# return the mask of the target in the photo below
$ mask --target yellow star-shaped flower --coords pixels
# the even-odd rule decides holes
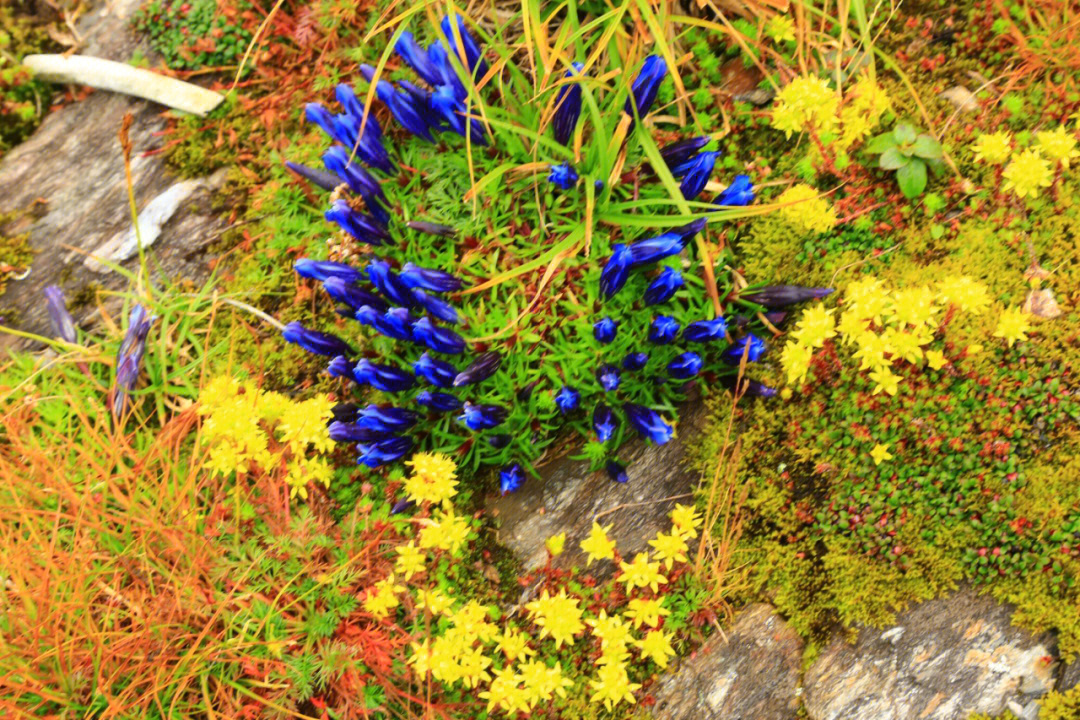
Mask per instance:
[[[871,450],[870,454],[873,459],[876,467],[882,462],[893,458],[892,454],[888,452],[888,444],[878,444]]]
[[[661,668],[666,668],[668,664],[668,658],[676,654],[670,643],[671,636],[660,630],[651,630],[646,635],[644,639],[637,642],[638,647],[640,648],[643,656],[651,659]]]
[[[582,550],[587,555],[587,566],[596,561],[614,558],[615,544],[606,533],[611,529],[612,525],[604,527],[594,520],[589,536],[579,544]]]
[[[890,369],[886,366],[882,366],[871,372],[869,378],[875,382],[875,387],[872,393],[874,395],[884,392],[891,396],[895,396],[898,391],[898,384],[900,377],[892,373]]]
[[[942,352],[937,350],[931,350],[926,352],[926,357],[929,367],[934,370],[938,370],[949,363]]]
[[[1031,328],[1026,315],[1020,308],[1011,308],[1003,311],[993,336],[1005,339],[1009,347],[1013,346],[1016,341],[1028,340],[1026,332]]]

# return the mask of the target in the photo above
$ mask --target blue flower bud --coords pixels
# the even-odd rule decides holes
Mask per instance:
[[[401,35],[395,45],[395,51],[417,74],[420,78],[433,87],[441,83],[441,77],[438,71],[430,62],[427,52],[417,43],[414,36],[411,32],[405,31]]]
[[[463,283],[459,278],[440,270],[420,267],[408,261],[402,268],[400,275],[403,282],[410,288],[418,288],[437,293],[453,292],[461,289]]]
[[[445,119],[453,131],[463,137],[467,135],[475,145],[488,145],[487,140],[484,134],[483,126],[477,121],[468,117],[469,112],[463,101],[456,96],[454,87],[448,84],[444,84],[436,87],[431,99],[432,109]],[[456,86],[460,87],[459,81]]]
[[[390,515],[395,515],[400,514],[414,508],[416,503],[414,501],[407,499],[400,499],[392,507],[390,511]]]
[[[743,356],[744,350],[746,350],[747,358],[747,362],[756,362],[765,354],[767,347],[764,341],[751,333],[748,334],[738,339],[724,354],[725,360],[731,364],[739,364]]]
[[[324,289],[334,300],[343,303],[356,310],[368,306],[379,310],[383,310],[388,307],[386,302],[374,294],[338,277],[327,277],[322,283]]]
[[[677,228],[655,237],[635,242],[629,246],[631,256],[630,260],[632,265],[648,264],[679,253],[683,249],[690,238],[705,227],[706,221],[703,217],[684,226]]]
[[[415,424],[419,418],[417,414],[407,409],[384,405],[369,404],[364,408],[357,411],[355,415],[355,421],[359,426],[380,432],[389,433],[396,433],[407,429]]]
[[[624,109],[627,114],[633,118],[635,107],[637,111],[637,117],[644,118],[656,99],[660,85],[666,76],[667,70],[666,63],[662,57],[657,55],[651,55],[646,57],[637,76],[633,82],[631,90],[631,98],[628,98]]]
[[[652,343],[660,345],[668,344],[674,340],[678,333],[680,328],[679,323],[673,318],[661,315],[654,318],[651,324],[648,339]]]
[[[417,231],[446,238],[454,237],[456,234],[455,228],[449,226],[440,224],[423,221],[408,221],[405,226]]]
[[[726,339],[727,325],[723,317],[719,317],[712,320],[696,321],[688,325],[683,332],[683,339],[689,342],[708,342],[721,341]]]
[[[465,112],[464,102],[468,97],[468,92],[458,76],[451,62],[448,50],[441,42],[437,41],[428,46],[427,51],[429,60],[438,73],[439,81],[432,86],[436,88],[435,95],[439,95],[439,90],[444,87],[449,91],[449,95],[444,94],[448,100],[451,96],[456,104],[461,108],[461,112]],[[461,130],[454,130],[464,136],[464,126]],[[455,123],[450,120],[452,127]]]
[[[148,334],[157,317],[149,314],[143,306],[136,304],[129,315],[128,328],[118,350],[116,358],[116,379],[111,392],[112,410],[115,417],[121,417],[127,409],[130,394],[137,383]]]
[[[606,405],[600,403],[595,407],[592,419],[592,423],[599,442],[607,442],[614,434],[618,427],[618,423],[613,411]]]
[[[616,335],[618,323],[609,317],[606,316],[595,323],[593,327],[595,339],[601,343],[607,344],[613,341]]]
[[[54,335],[58,338],[73,344],[77,342],[77,336],[74,321],[67,308],[64,294],[58,286],[50,285],[44,289],[50,321]]]
[[[376,84],[376,95],[388,108],[395,119],[409,132],[414,135],[430,142],[434,141],[420,106],[416,104],[414,97],[407,92],[398,92],[390,82],[380,79]],[[369,81],[374,77],[375,69],[368,65],[360,65],[361,71]]]
[[[449,363],[432,357],[425,351],[413,365],[413,369],[416,374],[424,378],[433,385],[443,388],[448,388],[452,386],[453,380],[458,373],[457,369]]]
[[[552,123],[555,140],[564,145],[568,144],[580,116],[582,92],[580,81],[565,84],[561,87],[555,98],[555,111]],[[580,76],[584,68],[583,64],[579,62],[574,62],[571,69],[567,70],[564,77],[569,78]]]
[[[338,225],[354,238],[362,242],[377,246],[384,244],[384,240],[390,237],[373,217],[365,215],[355,210],[343,199],[338,199],[333,204],[331,208],[324,213],[325,219]]]
[[[489,446],[495,449],[502,449],[508,446],[512,440],[512,436],[505,434],[496,434],[488,437],[487,440]]]
[[[384,260],[374,259],[367,266],[366,271],[369,279],[383,295],[396,304],[407,307],[414,307],[418,304],[407,284],[390,267]]]
[[[658,445],[664,444],[670,440],[673,435],[673,428],[665,422],[659,414],[652,410],[643,406],[630,403],[626,403],[623,407],[629,422],[641,436],[651,440]]]
[[[484,404],[478,405],[466,402],[462,413],[457,419],[472,430],[477,431],[493,428],[503,423],[509,414],[507,409],[497,405]]]
[[[443,117],[432,107],[432,93],[405,80],[401,80],[398,84],[412,98],[413,106],[419,113],[429,128],[434,131],[441,131],[447,129],[448,125]]]
[[[435,392],[425,390],[418,393],[415,398],[417,403],[439,412],[450,412],[456,410],[462,406],[462,402],[454,396],[447,393]]]
[[[628,278],[630,268],[632,264],[632,255],[627,245],[620,243],[612,246],[612,254],[607,260],[600,276],[600,289],[605,298],[611,298],[624,286]]]
[[[359,408],[358,403],[346,402],[342,402],[335,405],[330,409],[334,419],[341,422],[355,422]]]
[[[371,386],[379,390],[390,393],[395,393],[410,389],[415,385],[415,377],[407,372],[391,366],[374,364],[366,359],[361,359],[353,370],[353,377],[359,384]]]
[[[701,371],[703,364],[702,358],[697,353],[691,352],[684,352],[668,363],[667,368],[668,373],[672,378],[679,379],[688,379],[695,376]]]
[[[457,310],[453,306],[437,297],[426,293],[418,288],[413,288],[412,293],[417,302],[428,312],[436,318],[442,321],[455,324],[459,322]]]
[[[625,356],[622,362],[622,365],[625,370],[632,371],[640,370],[646,366],[649,358],[648,354],[643,352],[639,352],[635,353],[630,353]]]
[[[659,150],[661,156],[665,163],[669,168],[673,168],[684,163],[688,160],[710,142],[709,136],[699,136],[670,143]]]
[[[735,177],[730,185],[718,195],[713,204],[724,206],[744,206],[750,204],[755,198],[755,194],[754,187],[748,175],[740,174]]]
[[[325,190],[332,190],[342,183],[344,179],[333,173],[323,171],[297,163],[286,161],[285,164],[291,171],[315,185]]]
[[[606,463],[605,468],[610,478],[614,481],[621,484],[628,482],[628,476],[626,472],[626,466],[614,460],[611,460]]]
[[[413,447],[413,440],[409,437],[392,437],[369,444],[361,444],[356,447],[359,452],[358,463],[374,468],[399,459],[407,454]]]
[[[348,119],[355,122],[356,133],[360,133],[361,123],[366,117],[366,122],[363,122],[363,134],[366,139],[381,140],[383,135],[381,127],[376,118],[369,113],[365,114],[364,105],[360,100],[351,86],[345,83],[341,83],[335,86],[335,97],[342,106]],[[353,143],[344,143],[348,147],[352,147]]]
[[[456,21],[464,50],[465,64],[474,78],[482,78],[487,72],[487,66],[483,59],[483,55],[479,46],[467,29],[463,18],[455,13],[452,21],[450,16],[442,18],[440,26],[450,46],[451,52],[460,59],[461,55],[456,45],[457,41],[452,23]]]
[[[327,367],[328,374],[332,377],[341,377],[352,378],[352,363],[343,355],[338,355],[331,360]]]
[[[579,177],[575,169],[569,163],[561,163],[549,165],[549,173],[547,180],[558,187],[565,190],[571,189],[575,184]]]
[[[500,494],[503,495],[514,492],[521,486],[525,479],[523,470],[519,464],[515,463],[502,469],[499,474],[499,482]]]
[[[367,443],[375,442],[387,438],[391,433],[375,430],[361,426],[355,423],[347,423],[333,420],[328,427],[330,439],[336,442]]]
[[[682,177],[680,189],[684,197],[688,200],[692,200],[698,196],[711,176],[713,171],[716,159],[719,153],[714,151],[700,153],[672,169],[672,173],[677,177]]]
[[[412,327],[414,340],[424,345],[433,351],[446,354],[461,354],[465,348],[465,340],[454,331],[444,328],[434,326],[426,316],[413,323]]]
[[[650,284],[644,294],[645,305],[655,305],[668,301],[684,283],[683,277],[679,271],[666,266],[661,273]]]
[[[372,315],[363,309],[357,313],[356,319],[365,324],[370,320],[370,325],[379,333],[389,338],[404,341],[413,341],[412,326],[416,319],[405,308],[391,308],[384,313]]]
[[[597,380],[606,392],[612,392],[619,388],[621,377],[619,370],[614,365],[604,364],[597,372]]]
[[[287,324],[281,335],[286,341],[300,346],[311,353],[330,356],[343,355],[349,356],[355,354],[350,345],[335,335],[320,332],[304,328],[300,323],[295,321]]]
[[[749,396],[763,397],[767,398],[775,396],[777,392],[776,388],[769,387],[759,382],[743,377],[738,385],[738,391]],[[730,389],[735,390],[737,386],[736,383],[736,376],[729,375],[721,377],[721,382]]]
[[[575,389],[569,386],[565,386],[555,395],[555,402],[562,414],[565,414],[578,408],[580,397],[580,393]]]
[[[481,355],[464,370],[456,376],[453,383],[454,387],[477,384],[489,378],[496,373],[501,365],[501,357],[497,352],[489,351]]]
[[[357,283],[363,278],[362,272],[357,268],[346,264],[329,261],[318,261],[307,258],[301,258],[296,261],[294,265],[295,272],[303,277],[323,281],[331,277],[339,278],[347,283]]]
[[[765,286],[750,293],[740,293],[739,299],[745,301],[758,304],[770,309],[783,307],[808,300],[824,298],[833,292],[833,288],[819,288],[789,285]]]
[[[380,225],[386,225],[389,219],[389,214],[387,210],[388,203],[380,184],[362,167],[349,161],[349,153],[344,147],[334,145],[321,157],[325,166],[344,180],[352,191],[362,196],[367,208],[375,219]]]

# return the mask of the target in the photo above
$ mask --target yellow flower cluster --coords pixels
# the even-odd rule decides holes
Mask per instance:
[[[308,497],[307,485],[314,480],[328,487],[332,471],[327,461],[316,454],[330,450],[333,444],[327,429],[327,421],[332,415],[333,402],[324,394],[305,401],[296,402],[276,392],[262,391],[249,381],[242,383],[229,376],[220,376],[211,380],[200,393],[199,413],[205,418],[202,428],[201,442],[210,448],[205,466],[215,474],[246,473],[257,467],[267,472],[284,466],[291,496]]]
[[[438,548],[456,554],[466,543],[470,528],[466,519],[455,514],[453,507],[448,507],[436,512],[433,518],[428,520],[419,533],[419,544],[422,549]]]
[[[780,206],[779,211],[782,217],[791,224],[807,232],[821,233],[829,230],[838,222],[835,212],[826,200],[818,195],[817,191],[805,184],[798,184],[790,187],[779,196],[776,201]]]
[[[404,489],[409,498],[416,503],[429,502],[436,504],[447,502],[457,494],[456,465],[453,460],[441,453],[416,453],[404,464],[412,466],[413,474],[405,481]]]
[[[899,363],[918,365],[925,359],[929,367],[937,371],[948,362],[941,351],[925,349],[934,340],[939,322],[938,317],[950,304],[960,311],[975,314],[983,313],[991,302],[985,286],[967,277],[949,276],[938,282],[936,290],[926,286],[892,290],[872,276],[851,283],[846,289],[843,302],[844,309],[838,321],[833,317],[834,310],[827,310],[821,302],[804,311],[781,355],[781,363],[789,385],[801,384],[805,380],[816,349],[822,347],[827,340],[838,336],[842,345],[855,345],[854,358],[860,361],[859,370],[867,371],[875,386],[872,394],[896,395],[900,378],[890,368]]]
[[[884,115],[892,106],[891,100],[883,89],[868,74],[863,74],[845,97],[845,101],[840,113],[841,134],[839,140],[840,147],[845,149],[868,136],[878,125]]]
[[[1053,130],[1037,132],[1034,147],[1013,152],[1013,137],[1006,131],[980,135],[972,146],[976,160],[997,166],[1012,158],[1001,174],[1005,181],[1002,187],[1004,191],[1013,190],[1019,198],[1037,197],[1042,189],[1053,185],[1055,168],[1059,164],[1066,169],[1070,168],[1071,162],[1080,156],[1075,133],[1069,131],[1062,125]]]
[[[780,91],[775,101],[772,116],[772,127],[785,133],[789,139],[793,133],[814,129],[819,134],[840,133],[836,141],[841,149],[845,149],[868,136],[878,125],[884,115],[892,106],[891,100],[878,83],[867,74],[863,74],[851,87],[841,105],[839,93],[830,89],[827,80],[814,76],[798,76]]]
[[[388,577],[372,586],[362,604],[364,608],[376,618],[382,619],[388,616],[391,609],[396,608],[400,604],[397,598],[397,594],[406,591],[403,586],[395,585],[395,577],[392,572]]]

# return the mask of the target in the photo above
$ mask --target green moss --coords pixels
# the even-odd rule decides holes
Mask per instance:
[[[49,84],[33,80],[30,70],[20,64],[26,55],[59,51],[59,46],[49,35],[42,24],[29,15],[19,13],[15,3],[0,4],[0,156],[29,136],[42,120],[51,103],[52,89]]]
[[[12,277],[19,275],[28,269],[37,251],[30,246],[29,239],[29,232],[6,234],[2,231],[5,227],[13,224],[25,217],[27,213],[23,211],[14,211],[6,213],[0,213],[0,295],[5,291],[7,281]]]

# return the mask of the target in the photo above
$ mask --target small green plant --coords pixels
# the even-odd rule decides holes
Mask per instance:
[[[936,174],[941,171],[943,154],[940,142],[927,133],[920,133],[910,124],[900,123],[890,131],[877,136],[866,145],[866,152],[872,155],[879,155],[878,165],[882,170],[895,171],[898,184],[905,197],[912,199],[922,194],[926,187],[928,179],[928,168]]]

